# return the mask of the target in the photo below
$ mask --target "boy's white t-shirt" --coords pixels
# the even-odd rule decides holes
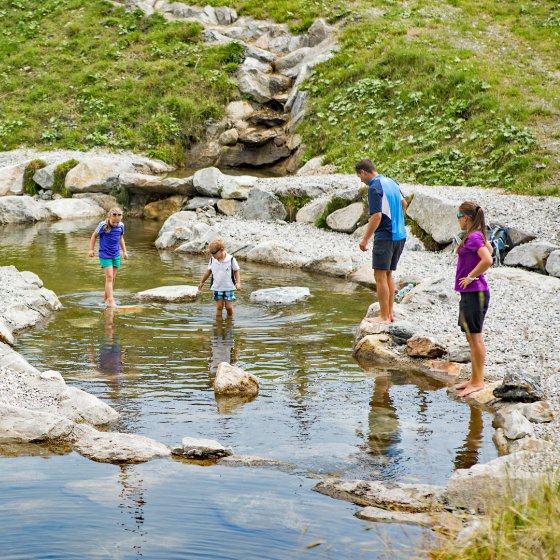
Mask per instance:
[[[216,291],[230,291],[235,289],[235,285],[232,279],[232,275],[231,270],[236,271],[240,269],[239,265],[234,257],[226,253],[226,255],[221,263],[218,259],[211,257],[208,268],[212,273],[213,281],[212,280],[211,290]]]

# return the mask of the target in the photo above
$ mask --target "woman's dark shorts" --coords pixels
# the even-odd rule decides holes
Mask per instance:
[[[372,268],[375,270],[390,270],[395,271],[406,241],[406,239],[396,241],[388,240],[375,240],[372,251]]]
[[[461,292],[460,296],[459,317],[458,323],[463,332],[475,334],[481,333],[486,313],[488,309],[490,297],[489,291],[479,291],[475,292]]]

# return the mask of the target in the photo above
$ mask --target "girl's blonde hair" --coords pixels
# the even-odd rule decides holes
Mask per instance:
[[[115,212],[118,213],[123,213],[122,209],[118,207],[112,207],[108,212],[105,225],[104,228],[105,232],[108,233],[111,231],[112,227],[110,223],[110,218],[111,214]]]
[[[467,229],[463,238],[457,247],[457,251],[463,246],[470,233],[474,231],[479,231],[482,233],[485,243],[487,240],[487,232],[485,218],[483,209],[475,202],[471,201],[464,201],[459,207],[458,211],[469,218]]]

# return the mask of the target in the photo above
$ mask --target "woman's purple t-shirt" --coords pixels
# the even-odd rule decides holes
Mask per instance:
[[[484,237],[480,231],[474,231],[469,234],[464,243],[458,250],[458,258],[455,282],[455,290],[459,292],[469,292],[488,291],[488,286],[483,274],[479,275],[477,280],[473,281],[465,288],[461,288],[459,284],[460,278],[467,277],[472,270],[478,265],[481,259],[476,252],[485,245]]]

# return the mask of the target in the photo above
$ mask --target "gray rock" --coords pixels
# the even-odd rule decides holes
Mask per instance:
[[[174,214],[167,219],[160,230],[154,246],[158,249],[167,249],[174,246],[181,241],[186,241],[191,239],[194,225],[200,222],[196,212],[188,211],[182,211]]]
[[[255,111],[251,104],[246,101],[233,101],[228,104],[226,108],[226,114],[229,119],[233,121],[246,120],[250,118],[255,112]]]
[[[53,216],[59,219],[85,219],[105,216],[106,211],[92,199],[63,198],[58,200],[51,200],[46,202],[45,206]]]
[[[408,484],[395,482],[385,483],[377,481],[366,481],[362,480],[352,481],[345,481],[338,479],[327,479],[318,483],[313,489],[317,492],[328,495],[334,498],[348,501],[358,505],[370,506],[409,512],[429,512],[443,509],[445,488],[439,486],[423,484]]]
[[[138,193],[146,192],[160,194],[180,194],[186,196],[191,196],[196,193],[193,183],[193,177],[179,178],[156,176],[138,173],[121,173],[119,176],[119,182],[120,186],[128,189],[133,192]]]
[[[278,198],[273,194],[258,187],[255,187],[250,191],[246,202],[242,210],[241,215],[244,219],[251,220],[261,220],[265,221],[284,220],[287,216],[287,212],[284,206]]]
[[[229,456],[233,453],[231,449],[225,447],[215,440],[199,438],[185,437],[180,445],[174,447],[172,451],[174,455],[178,455],[193,459],[200,460],[220,458]]]
[[[220,170],[214,167],[210,167],[196,171],[193,177],[193,183],[197,192],[204,196],[213,197],[219,197],[221,189],[224,183],[225,177]]]
[[[305,287],[280,287],[276,288],[270,288],[253,291],[250,295],[250,301],[257,303],[287,305],[307,300],[311,295],[310,290]]]
[[[311,272],[328,274],[329,276],[342,277],[348,277],[355,269],[354,263],[351,257],[346,254],[339,254],[311,260],[305,263],[303,270]]]
[[[554,414],[549,403],[545,401],[537,401],[527,404],[519,405],[518,409],[530,422],[537,423],[546,423],[554,421]]]
[[[310,260],[294,250],[291,245],[278,241],[264,241],[258,243],[249,250],[246,255],[246,260],[252,262],[257,262],[290,268],[301,268]]]
[[[238,214],[241,210],[242,204],[239,200],[229,199],[220,199],[217,203],[217,208],[219,212],[225,215],[230,216],[234,216]]]
[[[436,340],[428,336],[416,335],[407,340],[406,345],[407,346],[406,350],[408,355],[413,357],[432,358],[438,358],[447,354],[447,349],[440,343]]]
[[[461,363],[470,363],[471,360],[470,355],[470,348],[467,343],[459,342],[455,342],[449,346],[448,351],[448,359],[451,361]]]
[[[250,191],[256,183],[257,178],[252,176],[232,176],[224,185],[221,191],[221,195],[223,199],[227,199],[246,200]]]
[[[322,18],[317,18],[309,28],[306,35],[305,42],[306,46],[313,47],[320,44],[332,35],[333,35],[335,30],[333,26],[328,25],[328,23]]]
[[[318,199],[312,200],[305,205],[297,212],[296,217],[296,222],[305,223],[315,224],[317,221],[323,214],[329,202],[327,198]]]
[[[549,255],[547,259],[545,269],[548,274],[555,277],[560,278],[560,250],[553,250]]]
[[[4,167],[0,167],[0,197],[5,196],[20,195],[23,191],[23,178],[25,169],[27,164],[25,163],[17,163],[19,164]]]
[[[493,428],[502,428],[505,437],[510,440],[514,440],[534,435],[534,429],[530,421],[522,415],[519,411],[514,408],[512,408],[498,410],[493,419]]]
[[[239,134],[236,128],[232,128],[223,132],[219,137],[219,142],[221,145],[228,146],[235,145],[239,138]]]
[[[560,249],[560,247],[547,241],[534,241],[513,248],[506,256],[503,263],[508,266],[520,266],[531,269],[545,271],[545,267],[547,259],[552,252]]]
[[[31,223],[44,220],[54,219],[50,211],[45,207],[43,203],[35,201],[32,197],[25,196],[4,196],[0,197],[0,224]]]
[[[326,221],[329,228],[335,231],[346,233],[352,233],[360,225],[367,221],[368,214],[363,202],[355,202],[344,208],[337,210],[329,215]]]
[[[524,286],[531,287],[537,287],[542,291],[556,292],[560,290],[560,279],[552,276],[547,276],[526,270],[504,266],[496,268],[491,271],[492,278],[499,280],[505,280],[519,284],[522,288]]]
[[[493,391],[494,396],[503,400],[503,401],[522,402],[528,403],[543,400],[545,396],[540,381],[534,377],[522,371],[516,372],[508,372],[503,379],[502,384]]]
[[[199,209],[203,209],[213,207],[216,205],[219,199],[218,198],[204,197],[197,196],[192,198],[188,202],[184,207],[184,211],[193,211]]]
[[[412,323],[405,321],[400,320],[392,323],[387,327],[387,332],[392,336],[393,340],[396,344],[406,344],[406,341],[416,335],[418,331],[418,327]]]

